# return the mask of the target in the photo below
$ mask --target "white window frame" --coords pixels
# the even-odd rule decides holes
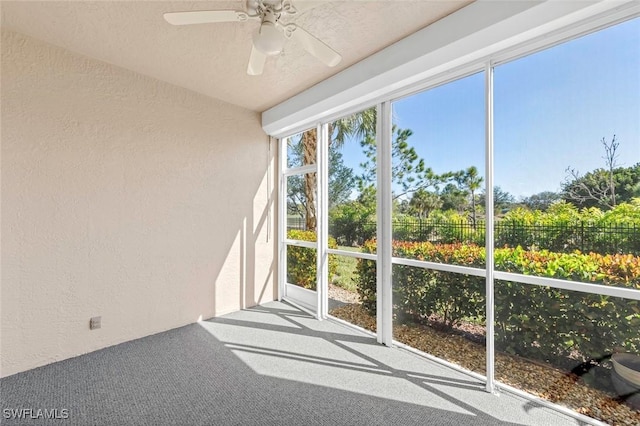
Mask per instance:
[[[304,168],[305,174],[313,166],[318,175],[318,245],[318,277],[322,277],[318,285],[318,319],[330,318],[326,305],[328,285],[327,272],[328,255],[333,254],[377,261],[377,339],[380,344],[401,346],[486,382],[486,392],[497,393],[498,389],[512,392],[590,424],[603,424],[595,420],[512,387],[495,381],[494,290],[495,279],[591,294],[604,295],[640,301],[640,290],[505,272],[495,270],[494,260],[493,185],[494,181],[493,134],[493,73],[496,66],[640,16],[640,3],[621,2],[619,7],[609,8],[598,14],[541,32],[536,36],[466,63],[456,65],[422,81],[395,90],[392,83],[386,93],[373,100],[338,110],[327,111],[318,123],[318,158],[315,165]],[[392,102],[464,77],[480,71],[485,72],[485,192],[487,196],[485,246],[487,262],[485,268],[475,268],[393,257],[391,250],[391,144]],[[394,264],[486,277],[487,352],[486,377],[416,350],[394,340],[392,336],[392,312],[391,269]],[[328,218],[323,206],[328,206],[328,122],[373,106],[377,108],[376,142],[377,146],[377,237],[379,242],[376,254],[356,253],[328,248]],[[301,244],[282,237],[282,229],[286,238],[286,176],[298,174],[301,169],[286,169],[286,145],[280,147],[281,168],[285,183],[281,182],[280,213],[280,282],[286,279],[286,245]],[[282,205],[284,201],[284,216],[282,221]]]
[[[318,188],[316,188],[316,212],[319,212],[322,205],[319,203],[320,191],[319,171],[321,167],[319,163],[320,157],[319,151],[317,155],[316,162],[312,164],[288,168],[288,138],[303,132],[297,132],[290,136],[279,139],[279,151],[280,177],[278,211],[279,216],[278,229],[278,301],[285,300],[322,320],[319,283],[317,283],[315,293],[311,290],[305,289],[287,281],[287,247],[294,246],[316,249],[316,253],[320,253],[319,247],[322,247],[319,234],[317,234],[316,242],[289,239],[287,235],[288,219],[287,200],[287,178],[295,176],[303,176],[310,173],[316,173],[316,181]],[[322,126],[318,124],[315,127],[319,141]],[[318,278],[322,271],[318,263]],[[305,131],[312,130],[314,127],[303,130]]]

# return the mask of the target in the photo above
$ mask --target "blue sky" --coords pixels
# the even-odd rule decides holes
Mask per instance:
[[[610,140],[615,133],[620,144],[618,164],[622,166],[630,166],[640,161],[640,17],[632,20],[496,67],[494,77],[494,136],[495,184],[519,198],[546,190],[558,191],[566,175],[565,170],[569,165],[584,173],[604,165],[601,138]],[[458,170],[475,165],[484,176],[484,74],[480,73],[395,102],[393,106],[395,125],[413,130],[413,135],[409,140],[430,167],[439,172]],[[343,149],[345,163],[358,172],[362,156],[358,143],[346,143]]]

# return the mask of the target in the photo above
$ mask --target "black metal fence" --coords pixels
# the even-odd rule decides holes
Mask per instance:
[[[521,246],[528,249],[533,248],[562,252],[577,250],[604,254],[611,253],[624,253],[640,255],[640,226],[633,223],[616,223],[598,224],[582,221],[567,223],[543,224],[529,224],[510,220],[508,221],[496,221],[494,225],[495,247],[512,247]],[[485,223],[481,220],[474,225],[467,221],[439,221],[411,219],[393,222],[393,236],[395,240],[410,241],[426,241],[438,243],[470,242],[484,246],[485,234]],[[339,245],[360,245],[368,239],[376,237],[376,222],[368,222],[348,224],[329,223],[330,235],[337,239]],[[297,218],[288,218],[287,229],[305,229],[305,220]]]

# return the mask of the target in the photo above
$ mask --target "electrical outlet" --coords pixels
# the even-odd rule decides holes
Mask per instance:
[[[98,317],[94,317],[90,318],[90,323],[89,325],[91,330],[98,329],[102,328],[101,327],[101,316],[96,316]]]

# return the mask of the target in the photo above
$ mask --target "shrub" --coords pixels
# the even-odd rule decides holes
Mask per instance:
[[[373,315],[376,313],[377,276],[376,261],[374,261],[358,258],[356,270],[357,270],[356,279],[357,290],[363,307]],[[364,243],[361,250],[365,253],[376,253],[376,240],[369,240]]]
[[[636,329],[640,322],[640,312],[637,301],[503,281],[496,281],[495,290],[497,343],[503,350],[542,359],[553,357],[565,357],[577,352],[587,358],[599,358],[620,346],[632,352],[640,349],[640,339]],[[496,249],[496,269],[524,274],[626,287],[640,290],[640,257],[616,254],[608,255],[573,253],[557,253],[546,251],[526,251],[519,247],[515,249]]]
[[[317,250],[312,248],[293,246],[287,246],[287,282],[312,290],[316,290],[317,278]],[[293,230],[287,231],[287,237],[292,240],[307,241],[315,242],[317,237],[315,232],[311,231]],[[329,255],[329,276],[335,275],[337,268],[337,262],[334,255]],[[334,238],[329,236],[328,247],[335,249],[338,247]]]
[[[368,207],[357,201],[352,201],[333,207],[329,213],[329,228],[332,235],[343,245],[347,246],[362,245],[365,241],[374,237],[376,233],[375,212],[375,205],[372,207]]]
[[[629,253],[640,255],[640,199],[636,198],[627,203],[621,203],[614,208],[604,212],[595,207],[579,210],[574,206],[563,201],[552,204],[546,212],[537,210],[533,211],[520,208],[508,212],[496,225],[495,237],[497,246],[517,247],[518,245],[528,248],[543,248],[548,250],[565,252],[580,249],[604,253]]]
[[[396,264],[393,268],[393,298],[397,316],[417,320],[428,317],[433,314],[438,314],[447,326],[457,325],[463,318],[475,318],[481,321],[484,316],[484,277],[452,273]],[[484,266],[484,250],[477,245],[449,244],[438,245],[426,242],[393,242],[393,255],[399,257],[470,266]],[[375,312],[376,292],[375,262],[358,259],[358,274],[359,278],[358,289],[364,307],[373,313]],[[369,241],[363,247],[363,251],[372,253],[375,249],[375,242]]]
[[[581,354],[585,359],[598,358],[620,348],[629,351],[640,351],[640,303],[637,301],[497,280],[495,284],[495,326],[497,347],[501,350],[546,361]],[[396,264],[393,268],[393,299],[396,316],[420,321],[434,314],[440,317],[446,326],[453,326],[463,320],[483,322],[485,309],[485,277],[439,271]],[[528,251],[518,248],[495,249],[495,270],[631,288],[640,290],[640,257],[620,254],[608,255],[575,253],[557,253],[546,251]],[[393,246],[393,256],[482,268],[485,263],[484,248],[471,244],[442,244],[395,242]],[[365,308],[374,314],[376,282],[374,261],[358,260],[359,280],[358,289]],[[371,241],[364,245],[363,250],[372,253],[375,249],[375,242]]]

